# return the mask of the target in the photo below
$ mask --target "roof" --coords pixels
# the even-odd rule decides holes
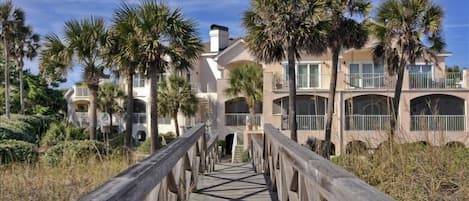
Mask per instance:
[[[228,46],[223,49],[222,49],[217,53],[221,53],[221,52],[237,42],[239,40],[243,38],[239,37],[237,38],[229,38]],[[208,41],[209,42],[204,42],[203,45],[203,52],[206,53],[213,53],[210,50],[210,42]]]

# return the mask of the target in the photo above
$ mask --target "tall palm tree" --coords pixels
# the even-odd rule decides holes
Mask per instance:
[[[7,118],[10,118],[10,75],[9,71],[10,53],[12,40],[15,34],[14,31],[14,27],[18,24],[24,23],[24,14],[23,10],[19,8],[15,8],[11,1],[8,1],[0,3],[0,37],[2,40],[4,55],[4,61],[5,67],[4,65],[5,87],[5,114]]]
[[[198,100],[195,94],[191,88],[191,86],[189,82],[176,74],[172,74],[166,79],[162,79],[159,84],[158,97],[160,99],[158,102],[158,107],[160,115],[164,116],[168,116],[172,118],[175,122],[175,128],[176,136],[179,137],[180,135],[179,128],[179,124],[177,116],[180,111],[187,117],[194,116],[197,110]]]
[[[90,106],[88,111],[90,122],[89,130],[90,134],[90,139],[94,140],[96,138],[97,118],[97,98],[100,78],[106,77],[103,71],[108,64],[103,56],[105,51],[105,45],[108,39],[108,34],[105,25],[104,19],[100,18],[91,17],[81,20],[71,20],[65,23],[65,29],[64,38],[63,42],[57,35],[46,35],[45,49],[41,53],[41,68],[48,69],[54,69],[57,71],[51,75],[56,76],[58,70],[63,75],[76,64],[83,68],[83,78],[90,92]]]
[[[443,11],[442,7],[434,3],[430,0],[388,0],[379,6],[376,17],[370,27],[372,32],[379,41],[374,50],[374,54],[377,59],[384,59],[387,67],[387,71],[391,74],[397,74],[397,81],[395,86],[394,97],[392,101],[391,114],[391,137],[392,139],[396,131],[397,120],[399,113],[399,107],[405,68],[409,64],[415,64],[416,60],[421,59],[427,62],[433,62],[438,65],[437,58],[437,54],[443,50],[445,43],[442,34],[442,29]]]
[[[325,136],[325,145],[324,150],[321,150],[324,157],[328,159],[330,157],[331,139],[331,131],[334,109],[337,80],[337,75],[339,55],[341,50],[352,48],[361,48],[367,41],[368,37],[368,33],[363,23],[359,23],[352,18],[355,15],[365,16],[371,8],[371,3],[367,0],[327,0],[327,6],[329,15],[329,22],[330,24],[328,36],[328,46],[332,54],[332,62],[331,75],[328,100],[328,106],[326,115]]]
[[[124,93],[118,85],[111,83],[105,83],[100,86],[98,93],[98,102],[97,100],[98,107],[100,111],[105,112],[109,115],[109,123],[110,129],[109,133],[106,133],[105,141],[108,142],[109,138],[109,135],[112,135],[113,122],[112,117],[113,119],[113,114],[117,113],[123,110],[119,105],[119,104],[118,100],[123,98],[124,97]]]
[[[136,8],[130,5],[123,3],[119,9],[115,13],[113,23],[111,30],[111,45],[109,54],[110,58],[115,64],[117,74],[125,78],[127,85],[126,108],[126,130],[125,145],[130,148],[131,145],[132,130],[133,125],[132,118],[134,106],[133,89],[133,76],[140,65],[139,60],[139,43],[136,30],[137,14]]]
[[[257,64],[252,63],[242,64],[231,71],[228,79],[230,87],[224,90],[225,94],[232,97],[243,96],[246,100],[249,110],[250,114],[249,123],[253,123],[254,118],[256,113],[255,106],[262,101],[263,87],[263,70],[261,66]]]
[[[161,73],[165,72],[169,65],[173,65],[175,69],[184,69],[188,67],[192,61],[196,60],[202,51],[201,41],[197,35],[196,26],[193,21],[185,18],[179,9],[172,10],[168,5],[156,0],[145,0],[139,5],[135,24],[139,43],[139,48],[141,55],[139,58],[143,63],[144,71],[150,79],[150,121],[151,127],[150,132],[152,140],[152,153],[156,150],[158,142],[158,117],[157,88],[158,78]]]
[[[296,104],[296,82],[295,61],[301,59],[301,53],[305,52],[311,54],[322,54],[326,49],[326,34],[325,30],[326,24],[321,21],[325,16],[325,0],[312,0],[308,1],[288,0],[252,0],[250,9],[244,13],[243,20],[243,24],[247,31],[246,40],[249,48],[256,57],[260,60],[268,63],[281,62],[286,58],[288,62],[289,94],[289,114],[290,136],[292,140],[297,141]]]
[[[25,107],[24,100],[24,82],[23,77],[24,59],[26,58],[31,60],[37,56],[37,52],[40,46],[39,42],[40,38],[38,34],[33,33],[32,27],[26,26],[22,23],[15,26],[15,35],[13,39],[14,43],[11,50],[12,56],[14,58],[17,69],[19,73],[20,93],[20,114],[24,114]]]

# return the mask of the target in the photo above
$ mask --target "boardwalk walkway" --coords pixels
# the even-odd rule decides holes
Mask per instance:
[[[253,201],[278,201],[276,193],[270,191],[268,183],[269,182],[268,177],[264,177],[264,174],[260,173],[255,173],[251,164],[245,163],[234,164],[230,163],[222,163],[216,165],[215,171],[209,174],[202,176],[199,181],[199,189],[196,193],[192,193],[189,200],[194,201],[224,201],[228,200]]]

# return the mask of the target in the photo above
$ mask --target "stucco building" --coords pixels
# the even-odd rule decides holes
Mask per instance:
[[[197,122],[204,122],[208,124],[212,132],[217,132],[221,138],[231,143],[234,133],[245,134],[236,136],[242,141],[246,136],[246,119],[249,114],[247,106],[242,97],[228,97],[223,92],[228,86],[228,76],[231,70],[243,63],[252,62],[260,64],[264,71],[263,101],[256,109],[257,114],[255,122],[261,131],[263,123],[270,123],[279,128],[288,136],[288,77],[286,71],[286,61],[270,64],[260,62],[251,54],[242,38],[229,38],[229,28],[213,24],[209,33],[210,41],[206,43],[202,54],[188,76],[203,105],[201,112],[197,117],[185,120],[185,127]],[[403,142],[423,142],[434,145],[458,144],[469,146],[467,123],[469,93],[468,70],[448,73],[445,64],[445,58],[452,55],[448,53],[440,53],[437,63],[418,62],[414,65],[408,65],[405,71],[398,122],[399,128],[397,139]],[[374,62],[372,54],[373,41],[369,41],[362,49],[352,49],[341,52],[339,60],[337,88],[332,129],[332,140],[335,154],[344,153],[353,142],[361,142],[369,148],[376,148],[387,139],[390,119],[389,109],[394,91],[395,76],[387,73],[383,64]],[[302,144],[310,137],[324,140],[324,129],[331,68],[332,67],[331,54],[328,52],[320,56],[303,55],[296,65],[298,141]],[[78,105],[87,100],[80,98],[81,89],[74,87],[69,94],[69,113],[82,111]],[[141,113],[149,111],[147,82],[142,78],[143,88],[134,90],[136,99],[143,102]],[[171,129],[171,121],[162,121],[161,127]],[[142,115],[148,118],[148,114]],[[147,129],[146,124],[142,128]]]

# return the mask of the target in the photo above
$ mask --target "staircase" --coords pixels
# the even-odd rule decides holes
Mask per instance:
[[[234,148],[233,152],[232,153],[233,157],[232,155],[232,163],[241,163],[242,161],[241,156],[243,152],[243,145],[236,145]]]

